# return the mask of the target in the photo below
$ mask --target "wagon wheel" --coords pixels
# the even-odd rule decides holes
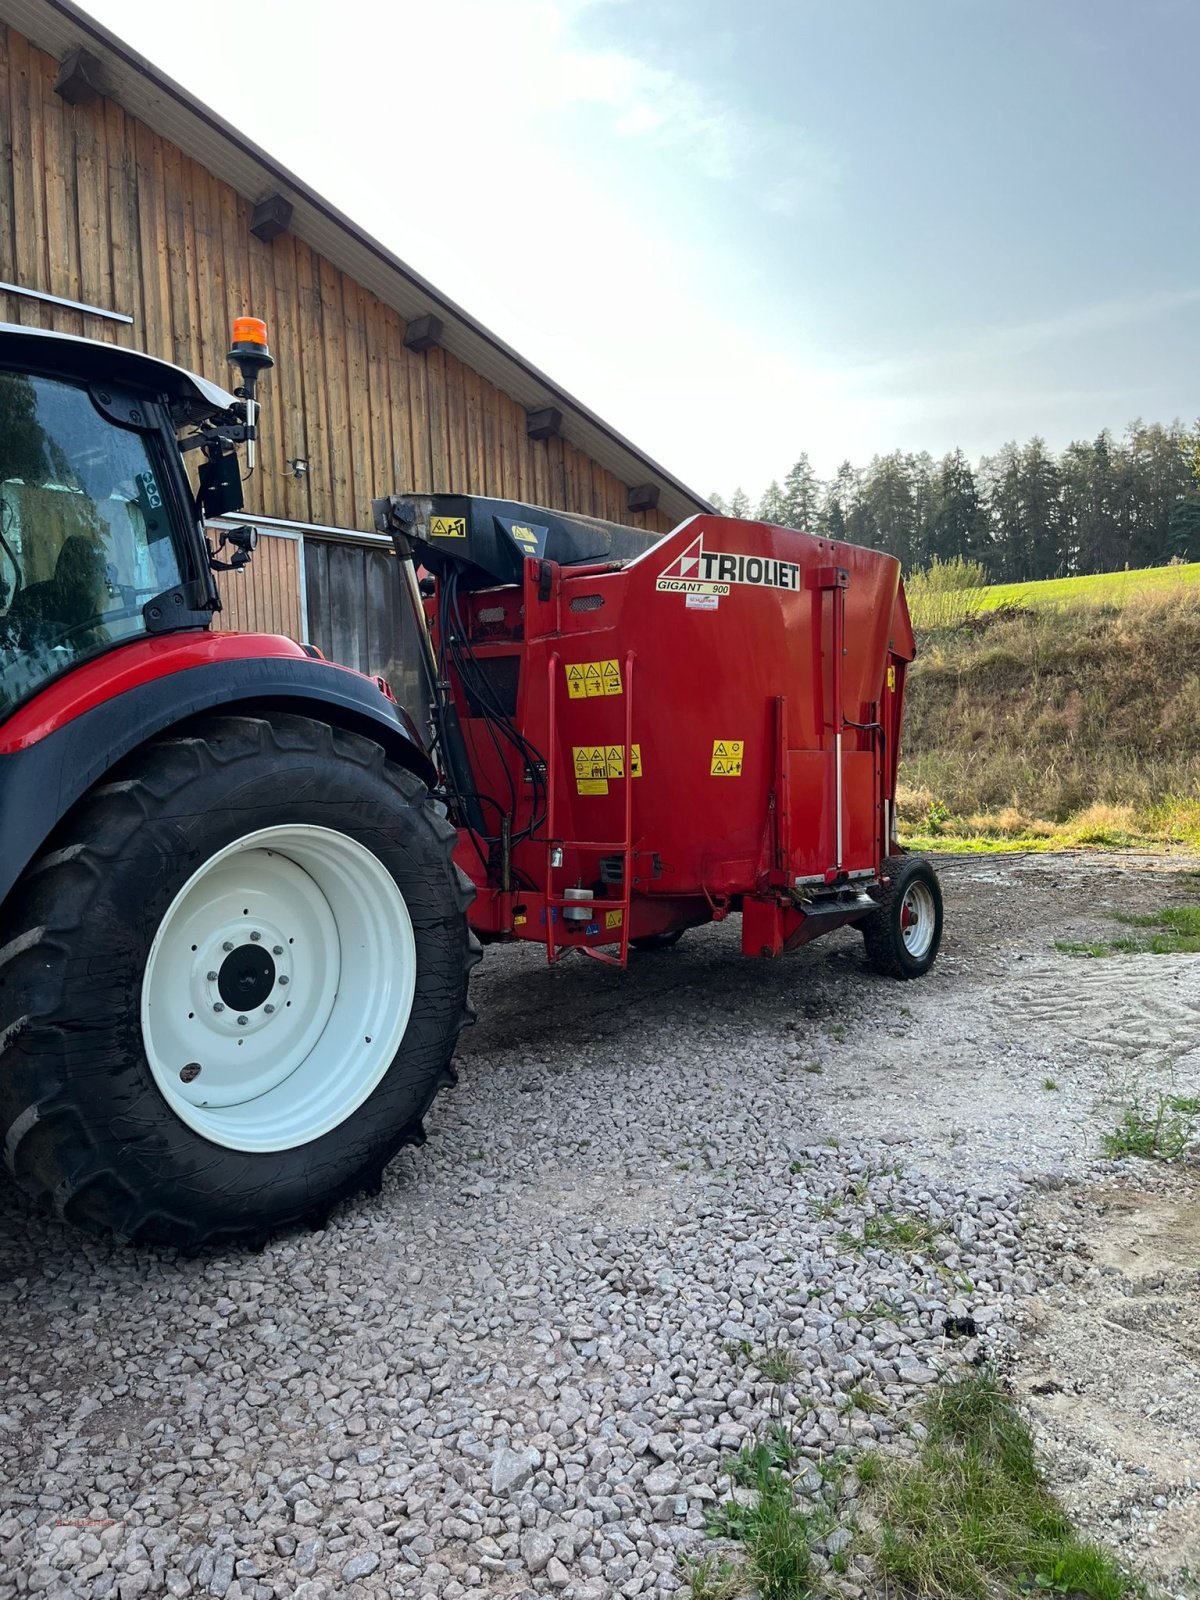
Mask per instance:
[[[939,950],[943,924],[943,905],[939,882],[930,861],[916,855],[890,858],[883,863],[882,875],[889,881],[876,909],[859,923],[869,963],[880,974],[909,980],[923,975],[931,968]]]

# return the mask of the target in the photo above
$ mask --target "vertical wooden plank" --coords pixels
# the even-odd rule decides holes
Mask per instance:
[[[403,345],[403,324],[398,314],[389,307],[383,307],[382,336],[383,351],[386,367],[390,414],[390,440],[391,456],[387,463],[388,482],[378,486],[378,494],[400,492],[415,488],[413,430],[414,419],[409,395],[407,367]]]
[[[530,440],[529,445],[532,459],[534,488],[533,499],[536,504],[547,507],[552,506],[551,496],[552,492],[549,447],[549,442],[544,440]]]
[[[15,281],[22,286],[49,292],[44,201],[41,183],[35,165],[35,140],[40,151],[40,139],[37,134],[36,107],[31,92],[29,46],[17,32],[9,32],[13,184],[15,219]],[[37,302],[22,300],[18,302],[18,320],[25,325],[45,325],[38,313]]]
[[[465,444],[470,492],[474,494],[499,494],[499,473],[493,469],[487,450],[485,429],[486,425],[480,377],[469,367],[463,367],[463,382],[465,401]]]
[[[395,434],[406,427],[403,405],[397,406],[391,392],[391,371],[389,357],[389,323],[395,315],[372,295],[364,293],[367,370],[367,397],[372,448],[372,467],[368,490],[369,499],[363,508],[364,526],[370,528],[370,499],[392,491],[399,477],[398,458],[406,453],[395,448]]]
[[[175,347],[172,314],[169,247],[166,224],[165,170],[161,143],[144,124],[131,118],[126,122],[124,112],[110,101],[107,116],[109,153],[110,221],[114,296],[133,295],[135,300],[121,308],[139,318],[138,344],[163,359],[173,359]],[[132,178],[122,157],[129,141],[132,145],[134,164]]]
[[[564,451],[564,442],[559,436],[546,440],[547,470],[547,489],[549,497],[544,504],[554,509],[565,509],[568,503]]]
[[[599,464],[584,457],[584,467],[589,477],[589,486],[591,514],[600,517],[605,516],[604,477],[604,470]]]
[[[497,419],[503,473],[507,498],[525,499],[522,467],[523,456],[515,420],[515,408],[510,398],[501,391],[496,391]]]
[[[9,30],[0,24],[0,138],[4,142],[0,151],[0,278],[9,282],[17,281],[16,248],[14,227],[15,219],[13,160],[13,113],[10,80]],[[11,321],[11,313],[6,310],[6,317]]]
[[[535,476],[533,447],[526,434],[526,416],[524,410],[516,401],[508,397],[508,407],[517,463],[519,490],[518,498],[527,502],[535,502],[537,493]]]
[[[297,269],[295,240],[290,232],[286,232],[271,243],[270,254],[275,290],[274,325],[272,335],[277,364],[272,376],[275,381],[275,403],[278,411],[280,448],[280,470],[286,475],[283,479],[285,513],[291,520],[310,521],[307,480],[295,478],[285,464],[286,459],[309,458],[308,430],[305,417],[301,351],[297,323],[297,301],[295,291]]]
[[[354,486],[351,453],[350,426],[351,409],[349,400],[345,326],[341,276],[333,266],[322,258],[318,258],[322,321],[321,354],[324,362],[329,434],[326,449],[331,491],[331,523],[346,528],[354,526]]]
[[[466,436],[467,432],[464,375],[462,364],[455,358],[447,354],[445,360],[445,369],[447,404],[447,427],[449,451],[449,486],[454,493],[469,493],[470,475]]]
[[[367,377],[364,290],[346,274],[340,274],[343,303],[343,361],[346,374],[348,402],[348,423],[346,446],[349,455],[352,492],[350,520],[347,527],[369,528],[371,485],[374,475],[372,437],[369,416],[370,403]]]
[[[74,110],[74,145],[76,178],[78,242],[81,298],[102,307],[125,310],[114,306],[111,267],[111,248],[108,230],[106,123],[103,100],[77,106]],[[94,336],[106,337],[112,324],[105,323],[92,329]]]
[[[167,258],[167,285],[172,340],[170,358],[179,364],[191,366],[193,321],[191,294],[188,278],[193,269],[193,261],[188,249],[188,231],[183,186],[182,157],[176,146],[162,145],[162,210],[165,214],[165,235]],[[143,237],[153,238],[155,218],[142,216]],[[154,335],[147,313],[148,334]]]
[[[304,454],[303,443],[285,448],[285,435],[290,426],[286,400],[287,386],[295,380],[294,366],[286,373],[282,371],[283,359],[277,341],[278,314],[273,256],[275,246],[283,240],[264,243],[250,234],[251,203],[228,188],[222,202],[222,234],[226,259],[225,326],[237,314],[257,315],[265,320],[276,364],[267,376],[263,391],[261,449],[255,500],[265,514],[285,518],[297,497],[294,491],[303,487],[285,466],[285,458]]]
[[[411,453],[409,459],[409,482],[416,492],[432,492],[434,485],[432,458],[432,427],[430,417],[426,357],[404,349],[402,355],[404,367],[410,422]]]
[[[433,348],[423,356],[431,456],[430,487],[433,493],[447,493],[452,488],[448,434],[445,359],[441,348]]]
[[[210,367],[211,331],[203,297],[207,273],[203,255],[197,241],[197,219],[201,207],[197,204],[196,187],[204,188],[202,168],[185,156],[181,162],[181,188],[183,199],[185,288],[188,299],[188,331],[187,354],[183,364],[195,371],[203,372]]]
[[[492,485],[490,492],[505,498],[514,498],[508,488],[502,434],[498,417],[498,398],[492,385],[481,379],[480,384],[480,396],[483,414],[483,442],[485,466],[485,483]]]
[[[53,90],[58,65],[51,57],[37,50],[31,53],[31,94],[36,93],[42,141],[42,179],[45,195],[45,218],[49,292],[77,300],[81,297],[77,230],[74,221],[77,209],[72,128],[73,112]],[[62,332],[84,334],[83,315],[58,309],[54,325]]]
[[[225,359],[228,350],[225,333],[225,273],[216,180],[198,163],[186,158],[183,165],[185,183],[190,194],[194,258],[197,324],[193,344],[196,354],[196,370],[216,382],[233,383],[234,379]]]
[[[306,479],[309,507],[308,521],[331,523],[335,521],[332,469],[330,458],[328,398],[324,379],[322,302],[317,259],[307,244],[297,240],[295,245],[297,361],[302,383],[309,471]]]
[[[563,464],[565,505],[572,511],[582,510],[578,470],[578,456],[573,446],[564,440],[562,452]]]

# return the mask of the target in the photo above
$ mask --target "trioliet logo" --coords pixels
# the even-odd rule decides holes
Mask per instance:
[[[800,569],[798,563],[774,558],[704,550],[702,535],[657,577],[656,588],[659,592],[689,594],[728,595],[732,584],[743,584],[798,591],[800,587]]]

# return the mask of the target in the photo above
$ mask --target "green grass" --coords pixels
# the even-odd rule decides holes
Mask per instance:
[[[689,1587],[693,1600],[735,1600],[746,1593],[746,1574],[742,1565],[727,1558],[708,1555],[698,1557],[681,1555],[679,1562],[680,1575]]]
[[[884,1579],[907,1594],[939,1600],[981,1600],[998,1595],[1019,1596],[1039,1589],[1097,1600],[1123,1600],[1133,1588],[1112,1555],[1099,1546],[1079,1539],[1037,1470],[1031,1436],[993,1374],[983,1370],[937,1392],[927,1403],[923,1417],[928,1431],[915,1461],[886,1459],[876,1454],[861,1458],[857,1473],[881,1522],[876,1559]]]
[[[1123,954],[1169,954],[1200,953],[1200,906],[1182,906],[1142,915],[1114,913],[1114,920],[1124,925],[1145,930],[1156,930],[1140,937],[1123,936],[1107,941],[1056,941],[1055,948],[1068,955],[1101,958]]]
[[[834,1520],[828,1507],[819,1503],[799,1504],[789,1471],[797,1459],[785,1429],[776,1426],[769,1441],[743,1449],[731,1464],[730,1473],[736,1484],[753,1492],[749,1505],[732,1499],[716,1509],[709,1520],[709,1534],[739,1540],[746,1548],[745,1576],[748,1588],[764,1600],[804,1600],[812,1588],[812,1550],[814,1543],[828,1532]]]
[[[1166,566],[1030,582],[993,585],[982,589],[980,610],[993,610],[1007,606],[1050,607],[1056,608],[1081,605],[1127,605],[1132,600],[1146,596],[1174,592],[1180,588],[1200,584],[1200,562],[1176,566]]]
[[[1128,1156],[1169,1161],[1178,1160],[1194,1146],[1200,1126],[1200,1097],[1159,1094],[1153,1108],[1145,1109],[1137,1101],[1126,1107],[1116,1129],[1103,1140],[1105,1151],[1110,1158]]]
[[[928,1219],[910,1214],[901,1215],[889,1212],[879,1212],[865,1219],[861,1238],[847,1231],[839,1232],[838,1239],[845,1247],[858,1249],[877,1248],[898,1255],[929,1252],[938,1238],[938,1231]]]
[[[803,1364],[794,1353],[776,1342],[755,1352],[752,1358],[753,1363],[768,1382],[784,1384],[794,1381],[804,1370]]]

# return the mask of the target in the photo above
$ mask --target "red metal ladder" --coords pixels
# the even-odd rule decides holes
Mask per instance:
[[[558,838],[556,832],[557,773],[558,769],[557,732],[557,698],[560,681],[560,656],[552,652],[548,664],[548,715],[547,840],[545,909],[547,928],[546,944],[548,964],[554,964],[567,949],[578,949],[585,955],[600,962],[625,967],[628,962],[633,869],[633,745],[634,651],[626,654],[624,675],[625,719],[622,777],[614,780],[625,783],[624,838],[618,841],[595,841]],[[622,861],[621,897],[583,901],[554,894],[554,873],[565,868],[568,852],[586,852],[602,855],[620,853]],[[567,908],[585,908],[594,913],[621,911],[619,954],[615,956],[599,949],[575,944],[559,945],[555,938],[556,914]]]

